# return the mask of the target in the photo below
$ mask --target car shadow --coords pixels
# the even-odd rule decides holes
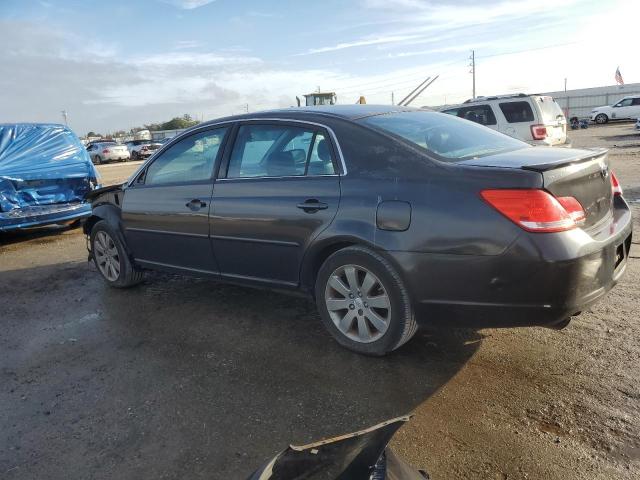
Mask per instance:
[[[47,239],[52,241],[61,235],[76,229],[79,229],[81,225],[80,222],[75,222],[69,225],[51,225],[26,229],[14,230],[7,232],[0,232],[0,247],[13,244],[36,240],[42,243],[47,241]]]
[[[1,273],[2,295],[11,301],[3,322],[4,334],[0,338],[4,387],[0,393],[0,407],[11,419],[4,429],[12,449],[10,462],[0,449],[0,472],[17,465],[15,479],[48,473],[52,478],[73,472],[74,478],[146,478],[175,477],[242,478],[287,445],[303,443],[364,428],[391,417],[409,413],[445,385],[475,353],[483,337],[470,329],[421,333],[399,350],[383,358],[364,357],[340,347],[322,327],[313,304],[306,299],[267,291],[227,285],[204,279],[150,273],[143,285],[123,291],[106,287],[92,266],[74,262]]]
[[[640,136],[640,130],[633,130],[628,133],[608,136],[601,136],[598,138],[606,144],[619,141],[624,141],[637,140]],[[631,146],[638,146],[638,142],[634,144],[628,144]],[[618,148],[621,146],[617,146]]]

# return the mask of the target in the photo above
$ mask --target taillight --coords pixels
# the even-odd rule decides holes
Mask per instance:
[[[557,200],[567,212],[572,219],[576,224],[576,225],[580,225],[584,223],[586,218],[584,210],[582,206],[576,198],[567,196],[568,197],[556,197]]]
[[[547,130],[545,125],[531,125],[530,129],[531,129],[532,136],[534,140],[542,140],[546,138],[547,136]]]
[[[110,150],[109,149],[105,149],[101,152],[104,154],[110,153]]]
[[[499,212],[525,230],[533,232],[559,232],[576,228],[578,224],[584,221],[585,213],[579,202],[574,197],[564,197],[556,198],[544,190],[534,189],[502,189],[498,190],[485,190],[481,192],[482,198]]]
[[[146,150],[149,148],[147,146],[143,146],[142,145],[141,150]]]
[[[612,189],[612,193],[614,196],[619,195],[617,196],[622,196],[623,192],[622,188],[617,178],[613,172],[610,173]]]

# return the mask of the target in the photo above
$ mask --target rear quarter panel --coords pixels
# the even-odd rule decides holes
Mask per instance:
[[[538,188],[542,186],[542,177],[539,173],[510,168],[492,168],[461,166],[454,163],[442,163],[430,159],[421,151],[364,127],[347,124],[336,130],[349,172],[341,178],[341,198],[339,210],[333,222],[321,237],[342,236],[355,238],[383,250],[463,255],[497,255],[504,251],[522,231],[483,201],[480,196],[480,191],[487,188]],[[411,206],[411,223],[406,231],[386,231],[376,227],[376,213],[378,205],[387,200],[407,201]]]

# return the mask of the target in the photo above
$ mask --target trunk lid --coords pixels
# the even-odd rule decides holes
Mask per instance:
[[[587,228],[596,224],[608,216],[612,214],[613,202],[609,162],[606,149],[583,150],[559,148],[533,147],[459,162],[458,165],[485,167],[513,168],[538,172],[543,176],[543,188],[557,197],[570,196],[576,198],[580,203],[585,211],[586,217],[584,227]]]
[[[109,150],[113,153],[120,154],[124,154],[128,153],[128,148],[124,145],[111,145],[104,148]]]

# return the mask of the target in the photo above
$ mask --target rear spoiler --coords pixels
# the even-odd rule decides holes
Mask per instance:
[[[591,161],[597,158],[606,156],[609,150],[605,148],[595,148],[589,149],[590,153],[583,154],[578,156],[557,162],[525,166],[521,167],[523,170],[527,170],[539,172],[542,172],[577,164],[584,163]],[[548,148],[546,147],[535,147],[538,148]]]

